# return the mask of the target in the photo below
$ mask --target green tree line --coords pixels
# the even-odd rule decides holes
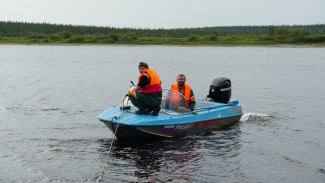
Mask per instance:
[[[303,43],[324,42],[325,24],[307,25],[295,25],[291,26],[287,25],[251,26],[223,26],[213,27],[191,28],[162,29],[145,29],[105,27],[94,26],[72,25],[22,22],[4,21],[0,21],[0,40],[12,38],[27,38],[26,42],[38,42],[83,43],[140,43],[144,44],[148,43],[161,44],[174,44],[184,43],[189,44],[192,42],[206,44],[237,42],[246,43],[252,42],[269,43]]]

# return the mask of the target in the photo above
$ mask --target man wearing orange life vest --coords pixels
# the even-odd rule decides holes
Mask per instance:
[[[185,98],[187,105],[190,110],[193,111],[196,104],[195,99],[194,93],[190,86],[191,85],[185,84],[186,80],[186,78],[184,74],[179,74],[176,80],[177,84],[173,84],[171,88],[171,90],[173,90],[183,94]],[[189,110],[184,107],[181,108],[183,109],[178,109],[185,112],[187,112]]]
[[[139,108],[139,110],[135,112],[137,113],[135,114],[143,114],[147,115],[151,113],[151,115],[156,116],[157,116],[160,110],[160,107],[162,95],[162,90],[161,83],[160,79],[158,75],[154,70],[150,69],[149,68],[147,63],[141,62],[140,62],[138,67],[140,75],[138,78],[138,83],[128,94],[130,100],[133,104],[135,106]]]

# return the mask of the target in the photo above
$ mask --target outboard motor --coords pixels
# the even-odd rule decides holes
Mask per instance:
[[[229,78],[221,77],[213,80],[212,84],[210,86],[209,93],[207,96],[208,100],[216,102],[224,103],[228,103],[231,97],[231,82]]]

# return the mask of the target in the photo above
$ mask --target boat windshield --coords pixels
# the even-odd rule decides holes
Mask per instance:
[[[189,112],[189,110],[186,101],[184,97],[181,93],[171,90],[167,89],[163,89],[162,96],[162,101],[161,106],[163,110],[161,110],[161,112],[173,115],[179,115],[188,114]]]

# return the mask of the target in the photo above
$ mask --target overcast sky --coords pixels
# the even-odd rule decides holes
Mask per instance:
[[[325,0],[0,0],[1,4],[0,17],[0,21],[14,21],[41,22],[60,24],[108,26],[123,28],[125,27],[140,28],[182,28],[243,25],[290,25],[321,24],[325,24]]]

